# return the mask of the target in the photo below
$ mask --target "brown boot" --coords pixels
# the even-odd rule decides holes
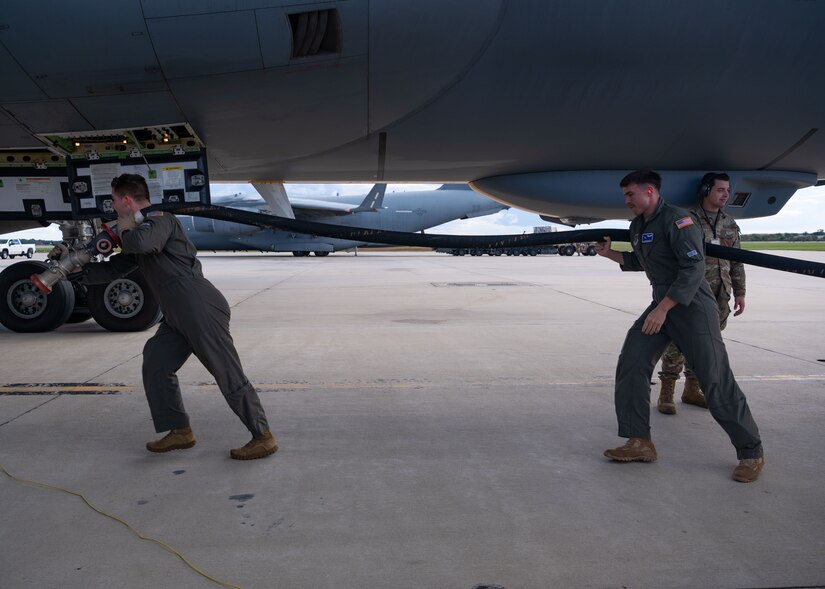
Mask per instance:
[[[681,399],[683,403],[694,405],[703,408],[707,408],[706,400],[702,392],[697,379],[692,376],[687,376]]]
[[[251,441],[241,448],[231,449],[230,454],[231,458],[239,460],[249,460],[262,458],[275,453],[278,449],[277,439],[268,431],[260,436],[251,440]]]
[[[733,479],[739,482],[747,483],[756,481],[764,465],[764,457],[757,457],[759,458],[742,459],[734,470],[733,475]]]
[[[196,442],[194,434],[190,426],[182,429],[172,429],[167,435],[160,439],[148,442],[146,445],[147,450],[158,453],[167,452],[172,450],[187,449],[193,447]]]
[[[676,408],[674,400],[675,384],[675,378],[660,377],[661,386],[657,406],[660,413],[672,415],[676,413]]]
[[[631,462],[635,461],[646,462],[654,462],[657,458],[657,453],[652,440],[639,438],[629,438],[625,445],[620,447],[606,450],[603,455],[613,460],[623,462]]]

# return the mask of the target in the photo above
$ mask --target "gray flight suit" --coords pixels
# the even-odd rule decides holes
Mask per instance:
[[[762,456],[762,447],[757,426],[752,417],[745,397],[738,385],[730,368],[725,346],[721,337],[719,315],[716,301],[705,279],[703,234],[698,220],[686,211],[669,205],[661,199],[655,211],[647,220],[641,214],[631,221],[630,234],[633,251],[623,253],[622,271],[645,271],[653,289],[653,301],[628,331],[616,368],[615,403],[620,437],[650,439],[650,379],[655,366],[670,341],[676,344],[692,367],[702,389],[711,415],[728,434],[740,460]],[[641,330],[647,316],[666,295],[678,303],[669,311],[659,333],[647,336]]]
[[[730,311],[729,302],[732,294],[736,297],[745,295],[746,278],[744,264],[739,262],[710,257],[705,257],[705,278],[709,285],[716,301],[720,317],[720,330],[724,331]],[[711,222],[711,215],[698,206],[689,211],[699,218],[706,243],[715,243],[727,247],[740,248],[740,230],[734,219],[721,210],[715,213]],[[660,378],[678,380],[684,367],[684,358],[679,349],[671,343],[662,356],[662,369],[659,373]],[[694,375],[689,367],[685,369],[686,378]]]
[[[164,317],[156,333],[146,342],[143,352],[143,382],[155,428],[159,432],[187,427],[190,421],[184,407],[176,373],[193,352],[213,376],[230,407],[238,416],[255,438],[269,431],[267,419],[256,390],[245,375],[229,330],[230,308],[225,298],[203,275],[196,251],[176,217],[168,212],[147,212],[145,219],[136,228],[121,235],[123,253],[112,258],[110,264],[91,264],[89,270],[99,272],[96,266],[112,266],[122,274],[130,267],[138,266],[158,301]],[[88,282],[96,282],[92,277]]]

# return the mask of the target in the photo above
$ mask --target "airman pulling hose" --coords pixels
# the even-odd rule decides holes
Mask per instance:
[[[606,236],[615,241],[629,241],[629,229],[600,229],[572,230],[559,232],[487,236],[464,236],[437,234],[411,233],[341,226],[286,218],[212,205],[175,206],[167,205],[152,205],[151,210],[167,210],[177,214],[197,216],[261,227],[267,229],[278,229],[291,232],[380,244],[437,248],[509,248],[600,241]],[[825,278],[825,264],[727,247],[706,243],[706,252],[709,256],[777,270]]]

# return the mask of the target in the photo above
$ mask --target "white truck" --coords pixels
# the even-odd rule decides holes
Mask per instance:
[[[0,239],[0,258],[4,259],[9,258],[13,258],[16,256],[25,256],[28,258],[32,258],[35,251],[35,245],[23,243],[18,239]]]

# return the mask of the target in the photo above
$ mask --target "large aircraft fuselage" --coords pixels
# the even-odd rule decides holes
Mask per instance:
[[[555,0],[354,0],[325,2],[265,0],[215,0],[207,3],[128,0],[116,2],[52,3],[46,11],[38,3],[12,2],[0,17],[0,148],[38,148],[49,133],[85,132],[187,122],[207,147],[211,180],[244,181],[472,182],[485,193],[518,206],[557,217],[586,218],[590,206],[603,209],[592,217],[612,216],[623,209],[617,188],[615,208],[593,201],[589,172],[608,174],[611,185],[627,171],[641,166],[686,173],[697,180],[705,170],[794,173],[784,188],[787,193],[825,177],[825,47],[824,2],[615,0],[611,2],[566,2]],[[785,201],[767,191],[760,214],[774,214]],[[307,18],[326,26],[323,36],[305,37]],[[558,172],[580,174],[572,184],[552,176]],[[521,174],[540,174],[525,184]],[[759,182],[773,186],[772,176]]]

